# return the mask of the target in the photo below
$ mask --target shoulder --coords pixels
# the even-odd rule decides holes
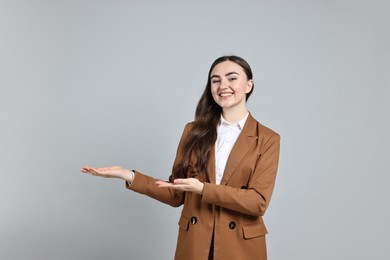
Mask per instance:
[[[278,151],[280,148],[280,140],[281,138],[279,134],[275,131],[267,126],[264,125],[256,121],[256,129],[255,134],[257,138],[257,145],[260,154],[264,154],[268,151]]]
[[[251,129],[248,131],[251,131],[253,135],[257,136],[258,138],[263,140],[267,140],[271,139],[278,140],[280,139],[280,135],[275,131],[269,127],[264,125],[250,115],[248,118],[248,127],[249,125]]]
[[[193,129],[195,124],[195,122],[193,121],[191,122],[187,122],[189,123],[185,124],[184,129],[185,134],[187,131],[187,133]]]
[[[195,125],[194,122],[190,122],[186,123],[183,130],[181,139],[183,140],[187,138],[187,137],[192,131]]]
[[[258,129],[258,133],[259,137],[262,136],[270,138],[279,138],[280,140],[280,135],[275,131],[268,127],[258,122],[257,121]]]

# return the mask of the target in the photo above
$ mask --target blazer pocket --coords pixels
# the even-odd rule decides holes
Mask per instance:
[[[264,224],[263,223],[255,225],[248,226],[244,226],[243,229],[243,234],[245,239],[249,239],[266,235],[268,232]]]
[[[179,227],[187,231],[189,226],[189,222],[188,218],[187,218],[183,216],[181,216],[178,223]]]

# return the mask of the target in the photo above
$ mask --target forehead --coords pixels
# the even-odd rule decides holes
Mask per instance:
[[[231,72],[235,72],[241,75],[245,73],[242,67],[239,65],[231,61],[225,61],[218,64],[212,69],[210,77],[211,76],[215,75],[222,76]]]

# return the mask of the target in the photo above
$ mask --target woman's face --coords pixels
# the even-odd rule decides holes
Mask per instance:
[[[220,63],[214,67],[210,74],[211,90],[212,95],[216,103],[224,109],[224,110],[238,108],[242,109],[246,109],[246,94],[249,93],[252,88],[253,84],[253,80],[248,80],[246,75],[242,67],[235,63],[231,61],[225,61]]]

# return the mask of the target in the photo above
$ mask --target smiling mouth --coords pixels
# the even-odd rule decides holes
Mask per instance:
[[[235,93],[229,92],[228,93],[224,92],[225,93],[219,93],[219,96],[222,97],[228,97],[233,95]]]

